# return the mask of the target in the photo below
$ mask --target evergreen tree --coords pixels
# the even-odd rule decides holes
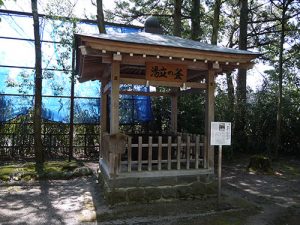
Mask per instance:
[[[236,148],[242,150],[246,150],[247,146],[247,139],[245,131],[246,125],[246,82],[247,70],[242,68],[238,70],[237,80],[236,103],[235,116],[234,131]],[[248,20],[248,0],[240,0],[240,12],[239,35],[239,49],[243,50],[247,50],[247,34],[248,28],[247,30]]]
[[[35,48],[35,90],[34,113],[34,144],[36,163],[41,165],[44,161],[44,157],[42,141],[41,132],[42,127],[41,126],[42,121],[41,117],[42,107],[42,64],[41,43],[39,26],[39,20],[37,4],[37,0],[31,0],[32,11],[33,17],[34,30]]]
[[[102,0],[97,0],[97,23],[99,31],[99,33],[106,33],[105,26],[104,16],[103,9],[103,4]]]

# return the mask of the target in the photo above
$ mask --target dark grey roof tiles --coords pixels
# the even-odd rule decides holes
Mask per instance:
[[[78,35],[114,41],[131,43],[138,44],[152,45],[161,46],[181,48],[187,49],[191,49],[205,51],[236,54],[260,55],[260,53],[242,50],[221,47],[187,39],[180,38],[180,37],[165,35],[151,34],[153,33],[138,32],[140,33],[125,33],[103,34],[78,34]]]

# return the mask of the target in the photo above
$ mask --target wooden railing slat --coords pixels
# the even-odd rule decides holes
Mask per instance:
[[[181,136],[178,136],[177,139],[177,170],[181,170],[180,169],[181,164],[180,166],[180,161],[181,147]]]
[[[199,145],[200,137],[198,134],[196,137],[196,142],[195,157],[195,169],[198,169],[199,167],[199,157],[200,147]]]
[[[131,168],[132,156],[132,137],[128,137],[128,147],[127,145],[128,153],[128,172],[131,172]]]
[[[148,151],[148,171],[151,171],[152,169],[152,136],[149,136],[149,140]]]
[[[121,161],[122,166],[123,165],[127,165],[129,163],[126,161]],[[131,162],[132,165],[137,164],[138,164],[138,161],[135,161],[135,160]],[[147,164],[148,162],[148,160],[142,160],[143,165],[144,164]],[[181,163],[186,162],[186,159],[180,159],[180,161]],[[157,163],[158,163],[158,160],[152,160],[152,164]],[[168,163],[168,160],[161,160],[162,163]],[[177,159],[172,159],[171,162],[175,162],[173,163],[177,162]],[[195,160],[194,159],[190,159],[190,162],[195,162]],[[199,159],[199,162],[203,162],[203,159]]]
[[[176,165],[175,169],[180,170],[183,164],[185,169],[191,169],[191,165],[195,169],[203,168],[207,168],[207,155],[204,149],[206,137],[202,135],[198,135],[182,133],[178,135],[176,141],[172,142],[172,136],[168,136],[166,141],[167,142],[163,143],[163,136],[157,136],[157,143],[153,142],[153,136],[149,136],[147,143],[143,143],[143,136],[138,136],[137,143],[132,143],[133,139],[130,135],[128,138],[127,149],[127,159],[122,161],[121,160],[121,155],[118,160],[114,161],[119,161],[119,165],[127,165],[127,172],[138,171],[142,171],[144,167],[147,168],[147,171],[153,171],[153,165],[157,163],[157,170],[172,170],[172,163],[175,163]],[[107,156],[108,160],[106,161],[110,162],[110,167],[115,173],[122,172],[117,170],[123,168],[121,167],[117,168],[118,166],[117,162],[114,163],[111,156]],[[133,148],[135,148],[137,153],[136,160],[132,160],[133,156]],[[177,150],[176,157],[172,158],[172,149]],[[156,152],[157,148],[157,158],[153,159],[153,147]],[[147,154],[147,158],[143,159],[143,154]],[[143,153],[143,149],[147,148],[148,151]],[[105,151],[102,150],[104,158],[105,158]],[[167,155],[162,153],[166,150]],[[162,159],[164,154],[166,158]]]
[[[142,143],[142,147],[148,147],[149,145],[148,143],[144,143],[143,145]],[[162,147],[168,147],[168,143],[162,143]],[[136,144],[132,144],[133,149],[134,148],[136,148],[140,145]],[[154,143],[152,143],[152,147],[158,147],[158,144]],[[177,147],[177,143],[172,143],[171,146],[173,147]],[[190,147],[194,147],[195,145],[195,143],[190,143]],[[182,143],[181,145],[182,147],[186,147],[186,143]],[[204,146],[204,143],[200,143],[200,146]]]
[[[206,168],[207,168],[207,149],[205,149],[205,146],[208,146],[206,145],[207,139],[208,138],[204,137],[204,141],[203,154],[203,160],[204,158],[203,167]]]
[[[172,137],[170,136],[168,136],[168,170],[171,170],[171,155],[172,141]]]
[[[138,139],[138,171],[142,171],[142,136],[139,136]]]
[[[159,136],[158,139],[158,170],[161,170],[162,153],[162,136]]]
[[[189,169],[190,167],[190,153],[191,155],[190,150],[190,140],[191,138],[188,134],[187,138],[186,153],[186,169]]]

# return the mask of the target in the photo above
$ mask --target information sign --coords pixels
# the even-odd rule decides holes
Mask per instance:
[[[231,145],[231,123],[229,122],[211,122],[211,145]]]

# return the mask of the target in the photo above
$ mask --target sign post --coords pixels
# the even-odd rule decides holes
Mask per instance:
[[[215,145],[219,146],[218,157],[218,206],[220,206],[221,198],[221,190],[222,170],[222,146],[225,145],[231,145],[231,123],[229,122],[211,122],[211,136],[210,141],[211,139],[211,145]]]
[[[221,197],[221,185],[222,169],[222,145],[219,145],[218,158],[218,204],[220,207]]]

